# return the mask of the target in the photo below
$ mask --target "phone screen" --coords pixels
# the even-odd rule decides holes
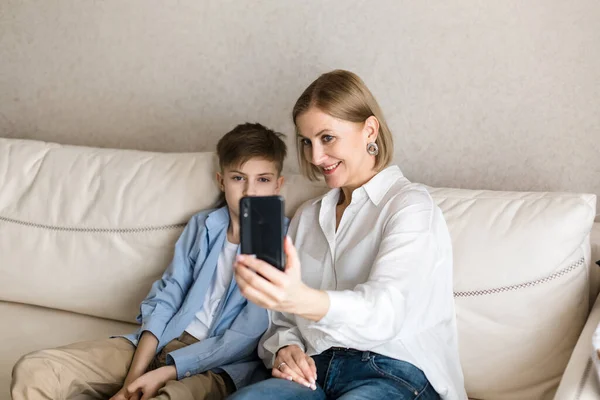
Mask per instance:
[[[283,247],[284,233],[284,199],[280,196],[262,196],[258,197],[243,197],[240,201],[240,231],[241,253],[246,254],[254,254],[258,258],[268,263],[281,270],[285,270],[285,264]]]

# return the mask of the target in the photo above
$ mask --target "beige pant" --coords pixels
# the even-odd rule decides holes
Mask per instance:
[[[108,399],[121,389],[129,369],[136,347],[125,338],[115,338],[77,343],[54,349],[43,350],[31,353],[21,358],[13,367],[11,390],[12,400]],[[158,393],[154,399],[159,400],[177,399],[178,400],[223,399],[236,389],[228,375],[207,372],[178,380],[169,381]],[[150,370],[165,365],[166,354],[197,341],[191,336],[185,333],[180,338],[170,342],[158,353],[149,366]]]

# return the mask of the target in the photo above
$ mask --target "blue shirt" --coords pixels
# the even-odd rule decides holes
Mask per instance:
[[[218,259],[226,238],[229,221],[229,214],[227,206],[216,210],[200,212],[192,217],[176,244],[173,260],[161,278],[153,284],[148,296],[141,304],[141,312],[137,319],[141,326],[136,333],[124,336],[136,346],[143,331],[149,331],[159,340],[157,353],[168,343],[181,335],[202,307],[218,263]],[[175,365],[178,379],[212,370],[216,372],[225,371],[232,379],[238,389],[250,383],[256,370],[263,367],[257,356],[256,349],[259,341],[269,324],[267,310],[245,300],[233,278],[226,293],[221,300],[206,339],[174,351],[167,355],[167,365]]]

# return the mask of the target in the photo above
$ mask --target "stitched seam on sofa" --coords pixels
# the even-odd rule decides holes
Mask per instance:
[[[163,230],[178,229],[185,227],[185,223],[156,226],[151,226],[131,228],[107,228],[81,227],[56,226],[17,220],[0,216],[0,222],[5,222],[29,227],[54,231],[71,232],[94,233],[138,233]]]
[[[589,357],[583,374],[580,380],[575,397],[574,398],[575,400],[579,400],[583,391],[592,367],[592,361]]]
[[[495,294],[532,287],[552,281],[565,275],[585,265],[585,258],[583,257],[569,266],[546,277],[531,281],[513,285],[496,288],[476,290],[454,292],[454,297],[471,297]]]

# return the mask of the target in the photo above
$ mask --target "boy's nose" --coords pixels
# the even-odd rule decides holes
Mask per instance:
[[[256,190],[255,185],[251,184],[247,184],[246,186],[244,195],[247,196],[255,196],[256,194]]]

